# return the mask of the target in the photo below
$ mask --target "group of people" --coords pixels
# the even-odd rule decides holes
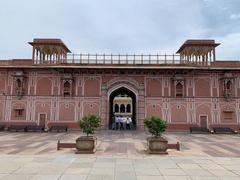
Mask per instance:
[[[129,130],[133,129],[132,128],[132,118],[128,116],[127,117],[119,116],[114,116],[112,126],[112,130],[126,130],[124,129]]]

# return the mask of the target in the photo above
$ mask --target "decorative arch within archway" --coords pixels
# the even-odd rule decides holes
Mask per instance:
[[[113,121],[114,116],[113,111],[113,101],[114,97],[115,97],[120,94],[125,94],[132,98],[132,120],[135,127],[136,129],[138,122],[138,90],[133,86],[130,85],[132,84],[119,83],[121,84],[112,85],[110,89],[109,88],[107,92],[108,100],[108,105],[107,110],[108,116],[107,114],[108,120],[108,125],[110,129]]]

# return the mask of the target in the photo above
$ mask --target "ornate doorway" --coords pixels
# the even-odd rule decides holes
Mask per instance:
[[[200,127],[204,128],[208,128],[208,124],[207,117],[206,115],[201,115],[200,118]]]
[[[114,122],[115,116],[124,116],[131,117],[132,121],[133,127],[132,129],[136,129],[137,122],[136,115],[136,96],[134,92],[125,87],[121,87],[111,92],[111,94],[109,96],[109,129],[111,129]]]
[[[44,126],[45,128],[46,122],[46,114],[41,113],[40,115],[39,113],[39,120],[38,125],[40,126]]]

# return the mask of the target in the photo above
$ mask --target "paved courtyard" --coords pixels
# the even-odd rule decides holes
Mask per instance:
[[[75,149],[64,149],[57,151],[56,149],[57,139],[66,142],[74,142],[77,137],[82,134],[78,131],[65,133],[18,133],[0,132],[0,179],[48,179],[53,180],[57,179],[100,180],[139,180],[186,179],[240,179],[240,135],[213,135],[180,133],[173,133],[169,132],[164,134],[170,143],[180,142],[181,146],[181,151],[169,150],[169,155],[159,156],[161,155],[148,155],[145,153],[146,145],[146,138],[148,135],[143,132],[135,131],[101,131],[97,133],[98,139],[98,146],[96,154],[92,155],[83,155],[75,154]]]

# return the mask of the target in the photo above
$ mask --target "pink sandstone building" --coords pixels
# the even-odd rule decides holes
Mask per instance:
[[[191,126],[209,127],[222,126],[239,129],[240,123],[240,61],[216,61],[215,49],[219,44],[212,40],[187,40],[179,49],[176,55],[134,55],[90,54],[72,54],[66,45],[59,39],[35,39],[28,44],[32,44],[32,59],[26,59],[0,60],[0,124],[8,125],[19,124],[39,124],[48,127],[59,124],[65,124],[73,128],[77,127],[76,122],[86,114],[98,114],[101,118],[102,128],[107,129],[111,126],[115,113],[126,113],[132,117],[133,123],[137,129],[144,129],[143,120],[150,116],[158,116],[169,122],[169,128],[176,129],[186,129]]]

